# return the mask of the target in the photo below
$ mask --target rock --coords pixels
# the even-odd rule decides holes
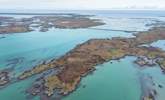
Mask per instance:
[[[159,88],[163,88],[163,86],[159,84],[158,86]]]
[[[140,57],[139,56],[135,62],[137,64],[141,66],[141,67],[146,66],[152,66],[156,65],[156,63],[154,59],[150,59],[144,56]]]
[[[9,83],[9,78],[8,74],[10,73],[3,71],[1,72],[0,73],[0,86],[7,85],[5,84]]]

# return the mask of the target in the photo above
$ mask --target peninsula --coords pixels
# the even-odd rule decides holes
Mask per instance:
[[[82,44],[77,45],[74,49],[67,53],[63,56],[57,59],[55,59],[47,63],[44,63],[22,73],[17,79],[22,80],[37,74],[43,73],[43,72],[55,69],[55,70],[59,69],[58,70],[55,74],[53,71],[46,75],[42,76],[43,78],[42,77],[43,82],[40,85],[44,87],[38,91],[36,92],[38,93],[31,93],[33,94],[37,94],[41,92],[47,95],[48,96],[52,96],[56,90],[62,95],[66,95],[74,90],[79,83],[82,77],[94,70],[96,65],[101,64],[108,61],[122,58],[126,56],[133,56],[138,57],[136,62],[139,62],[139,58],[143,57],[144,58],[149,60],[144,60],[146,61],[142,63],[138,63],[136,64],[143,65],[151,65],[148,61],[152,60],[154,64],[159,64],[163,71],[165,70],[165,51],[161,50],[161,49],[150,46],[149,47],[145,46],[142,45],[146,44],[150,44],[153,42],[160,40],[164,40],[165,38],[165,27],[156,27],[144,32],[140,32],[136,34],[133,35],[136,37],[129,38],[125,38],[117,37],[110,39],[92,39]],[[143,98],[143,100],[155,100],[154,96],[148,95]]]

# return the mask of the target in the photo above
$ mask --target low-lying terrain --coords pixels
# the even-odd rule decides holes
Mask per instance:
[[[82,77],[86,75],[90,72],[94,70],[96,65],[106,62],[110,60],[118,59],[122,58],[126,56],[133,56],[138,57],[137,61],[134,61],[138,64],[142,66],[142,65],[146,65],[150,66],[150,62],[151,60],[153,64],[159,64],[163,71],[164,69],[165,71],[165,51],[161,50],[161,49],[150,46],[149,47],[143,46],[141,45],[145,44],[149,44],[158,40],[162,40],[165,39],[165,28],[163,27],[155,27],[145,32],[141,32],[137,34],[135,34],[135,37],[131,38],[124,38],[118,37],[110,39],[92,39],[82,44],[78,45],[72,50],[63,56],[57,59],[53,60],[48,63],[44,63],[22,73],[18,78],[18,79],[22,80],[32,76],[33,75],[45,72],[51,70],[55,69],[59,69],[59,71],[55,73],[50,73],[42,77],[43,82],[40,85],[44,87],[38,92],[42,92],[48,96],[50,96],[57,90],[59,94],[65,95],[73,91],[76,87],[80,81]],[[144,96],[144,100],[154,100],[154,96]],[[147,59],[142,62],[141,61],[140,63],[141,59]]]
[[[100,21],[102,20],[97,19],[93,19],[88,16],[78,15],[70,14],[72,15],[59,15],[41,16],[36,16],[29,18],[22,18],[4,17],[0,17],[0,34],[11,33],[15,33],[28,32],[39,29],[42,32],[48,31],[50,28],[55,27],[53,28],[69,29],[82,28],[86,28],[96,26],[102,25],[106,24]]]

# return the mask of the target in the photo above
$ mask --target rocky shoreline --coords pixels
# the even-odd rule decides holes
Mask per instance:
[[[148,58],[144,56],[145,57],[141,56],[143,57],[138,57],[136,61],[133,63],[135,63],[141,66],[141,67],[146,66],[155,66],[156,65],[156,61],[159,59],[148,59]]]
[[[86,75],[93,70],[94,70],[96,65],[112,60],[122,58],[126,56],[145,57],[146,61],[142,63],[136,63],[139,65],[148,65],[150,66],[154,63],[150,63],[150,60],[157,64],[159,64],[163,71],[164,69],[165,71],[165,51],[158,49],[160,48],[140,46],[144,44],[149,44],[155,41],[165,39],[165,27],[156,27],[148,31],[135,34],[135,37],[131,38],[124,38],[118,37],[110,39],[92,39],[82,44],[78,45],[72,50],[63,56],[59,58],[43,64],[36,66],[32,69],[26,71],[19,76],[18,79],[21,80],[25,79],[32,76],[33,75],[45,72],[46,71],[52,69],[60,69],[59,73],[53,74],[54,73],[47,75],[43,76],[43,82],[42,84],[44,88],[41,92],[47,95],[48,96],[52,96],[56,90],[57,90],[59,94],[64,95],[66,95],[75,90],[77,85],[78,85],[82,77]]]

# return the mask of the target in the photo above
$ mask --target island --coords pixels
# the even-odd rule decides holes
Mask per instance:
[[[39,29],[39,31],[44,32],[45,32],[54,27],[54,28],[67,29],[87,28],[95,26],[104,25],[105,23],[98,19],[91,18],[91,17],[86,15],[68,14],[56,14],[54,15],[36,16],[28,18],[23,18],[5,17],[0,17],[0,34],[13,33],[21,33],[34,31]]]
[[[38,88],[35,87],[36,90],[39,89],[39,93],[31,93],[36,95],[40,93],[44,93],[45,94],[49,97],[53,95],[55,91],[62,95],[66,95],[70,93],[75,90],[81,80],[81,78],[87,75],[91,72],[95,70],[95,66],[111,60],[117,60],[127,56],[133,56],[137,57],[137,61],[135,61],[136,63],[137,64],[141,66],[146,65],[151,66],[149,65],[158,64],[161,68],[163,72],[165,69],[165,52],[161,49],[155,47],[149,46],[144,46],[144,44],[150,44],[156,41],[165,39],[165,27],[153,27],[153,28],[148,30],[148,31],[141,32],[134,34],[134,37],[129,38],[115,37],[111,38],[113,39],[106,38],[108,39],[91,39],[87,41],[84,43],[78,45],[73,49],[60,58],[52,60],[49,62],[36,66],[31,69],[24,72],[18,77],[19,80],[23,80],[34,75],[43,73],[47,71],[51,71],[47,74],[42,76],[41,80],[43,81],[39,84]],[[154,96],[149,93],[151,95],[143,96],[143,100],[155,100]],[[140,62],[144,59],[146,59],[142,62]],[[54,71],[54,70],[59,70],[55,72]]]

